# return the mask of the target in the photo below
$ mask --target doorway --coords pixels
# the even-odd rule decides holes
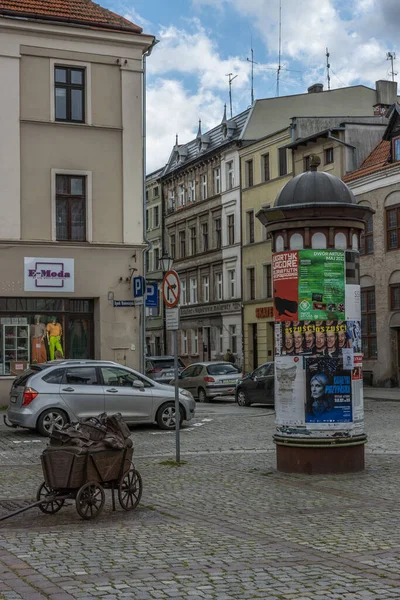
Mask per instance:
[[[211,361],[211,329],[208,325],[207,327],[203,327],[203,360],[210,361]]]
[[[258,366],[258,353],[257,324],[255,323],[251,324],[251,342],[252,346],[253,364],[253,370],[257,368]]]

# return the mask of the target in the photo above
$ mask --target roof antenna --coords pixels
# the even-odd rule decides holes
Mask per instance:
[[[225,75],[228,76],[229,80],[229,91],[230,109],[230,117],[232,118],[233,115],[232,110],[232,81],[239,75],[236,75],[232,77],[233,73],[229,73]]]
[[[387,60],[390,60],[391,62],[391,72],[390,74],[392,78],[392,81],[394,81],[394,78],[396,74],[397,76],[397,72],[394,72],[394,61],[396,60],[396,56],[395,52],[387,52]]]
[[[279,97],[280,72],[281,70],[281,29],[282,23],[281,14],[282,4],[281,0],[280,0],[279,5],[279,41],[278,62],[277,78],[276,89],[276,96]]]
[[[247,58],[246,59],[247,61],[251,63],[251,105],[255,104],[254,103],[254,64],[258,64],[258,63],[254,61],[254,53],[252,45],[252,38],[251,40],[251,59]]]
[[[329,60],[330,54],[328,50],[328,48],[326,48],[326,57],[327,75],[327,80],[328,90],[330,90],[330,65]]]

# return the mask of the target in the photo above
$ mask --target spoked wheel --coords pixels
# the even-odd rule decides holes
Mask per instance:
[[[133,468],[128,471],[120,482],[118,490],[118,496],[121,507],[127,511],[133,510],[138,504],[141,498],[142,492],[142,479],[140,473]]]
[[[249,406],[252,404],[251,403],[245,391],[243,390],[239,390],[237,394],[237,402],[239,406]]]
[[[199,388],[198,393],[198,401],[201,403],[207,403],[208,401],[208,399],[205,391],[203,388]]]
[[[63,507],[65,500],[57,500],[54,491],[43,482],[39,487],[36,494],[36,500],[38,501],[43,500],[43,503],[39,505],[39,509],[46,514],[54,514],[58,512]]]
[[[96,518],[101,512],[104,506],[105,500],[105,495],[103,487],[97,483],[89,482],[80,488],[76,496],[76,509],[81,518],[88,520]]]

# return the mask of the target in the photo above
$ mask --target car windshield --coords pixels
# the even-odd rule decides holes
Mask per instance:
[[[214,375],[237,374],[239,372],[237,368],[230,364],[225,364],[221,363],[223,364],[219,364],[211,365],[207,366],[207,370],[208,374],[213,375]]]
[[[34,366],[24,371],[20,376],[15,379],[12,386],[13,388],[25,386],[27,381],[31,375],[38,373],[41,369],[42,368],[38,366]]]

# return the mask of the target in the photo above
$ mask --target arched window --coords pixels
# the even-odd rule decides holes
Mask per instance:
[[[326,236],[325,234],[321,232],[317,232],[312,235],[311,243],[311,247],[314,249],[323,249],[327,248],[327,241]]]
[[[290,238],[290,249],[292,250],[296,250],[303,249],[304,247],[304,242],[303,237],[302,235],[298,233],[294,233]]]
[[[284,240],[282,236],[280,235],[279,234],[276,238],[275,243],[275,250],[276,252],[280,252],[284,250]]]
[[[335,235],[335,249],[340,249],[344,250],[347,249],[347,239],[345,234],[341,232],[340,232]]]
[[[358,250],[358,236],[355,232],[352,236],[352,249],[354,250]]]

